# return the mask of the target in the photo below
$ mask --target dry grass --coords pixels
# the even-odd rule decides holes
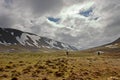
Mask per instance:
[[[67,56],[66,56],[64,51],[51,51],[53,52],[45,53],[41,53],[43,52],[37,53],[0,53],[0,80],[120,80],[120,57],[114,57],[108,55],[110,54],[104,55],[103,54],[99,56],[96,54],[92,53],[74,52],[69,52],[71,53]]]

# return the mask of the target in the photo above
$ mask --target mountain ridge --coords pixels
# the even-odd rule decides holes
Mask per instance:
[[[6,28],[0,28],[0,45],[8,46],[12,45],[16,46],[14,45],[19,45],[24,47],[37,48],[46,48],[51,49],[66,50],[77,50],[77,48],[75,48],[75,47],[65,43],[54,40],[46,37],[39,36],[35,34],[27,32],[24,32],[16,29]]]
[[[118,38],[113,41],[109,43],[99,46],[88,49],[87,49],[83,51],[94,52],[92,53],[100,51],[106,53],[119,53],[120,51],[120,38]]]

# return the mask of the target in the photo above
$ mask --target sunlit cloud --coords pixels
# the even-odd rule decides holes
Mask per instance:
[[[104,0],[0,0],[0,27],[6,27],[13,28],[34,33],[39,35],[42,36],[48,37],[63,42],[76,46],[77,48],[81,48],[83,49],[91,47],[98,46],[103,44],[108,43],[114,40],[119,37],[120,37],[120,26],[119,28],[120,22],[120,13],[119,15],[120,9],[120,1],[118,0],[108,0],[110,1]]]

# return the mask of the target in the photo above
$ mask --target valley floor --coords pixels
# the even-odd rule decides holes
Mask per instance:
[[[42,53],[43,52],[37,53],[0,53],[0,80],[120,80],[120,57],[116,56],[110,55],[109,54],[105,55],[104,54],[98,55],[94,53],[74,52],[70,52],[68,56],[67,55],[66,56],[64,51],[54,51],[56,52]]]

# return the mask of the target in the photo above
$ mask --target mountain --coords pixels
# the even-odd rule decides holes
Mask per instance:
[[[118,39],[111,43],[111,44],[115,43],[119,43],[120,45],[120,38],[118,38]]]
[[[120,38],[117,39],[110,43],[100,46],[86,50],[87,51],[93,51],[91,52],[101,51],[105,53],[120,53]]]
[[[1,47],[0,48],[6,47],[5,48],[9,47],[13,46],[11,47],[17,47],[15,46],[19,47],[18,46],[22,48],[25,47],[23,48],[34,49],[39,49],[44,48],[51,49],[66,50],[77,50],[76,48],[67,44],[57,41],[55,41],[55,40],[44,37],[39,36],[35,34],[21,31],[19,30],[7,28],[0,28],[0,46],[3,46]]]

